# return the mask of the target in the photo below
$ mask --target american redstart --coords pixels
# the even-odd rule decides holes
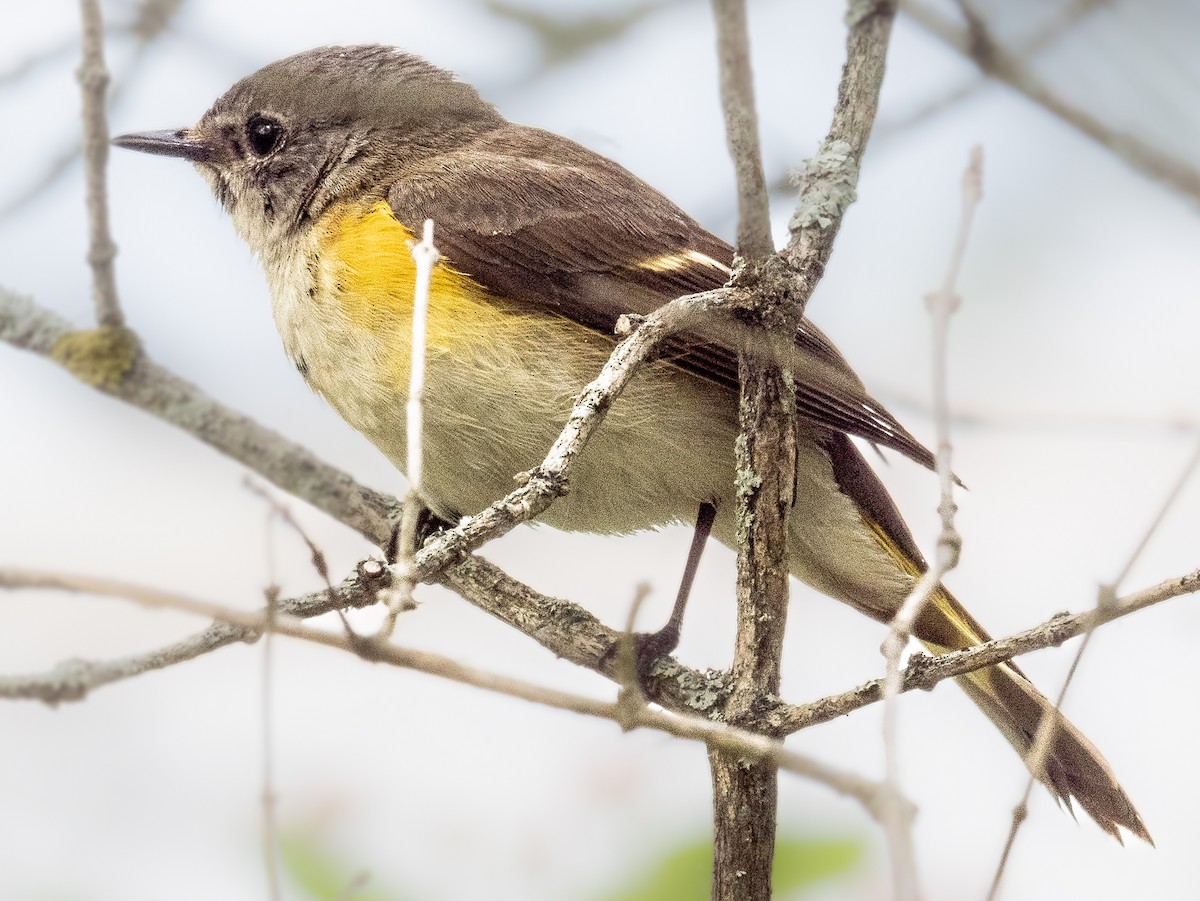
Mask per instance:
[[[401,469],[405,462],[405,413],[415,269],[407,242],[432,218],[441,259],[434,273],[429,307],[423,493],[434,513],[448,521],[480,510],[512,489],[514,475],[537,466],[559,431],[578,391],[596,375],[614,346],[614,325],[622,313],[645,314],[679,295],[721,287],[730,278],[733,249],[620,165],[558,135],[507,121],[470,86],[415,56],[384,46],[323,47],[273,63],[236,83],[193,127],[117,137],[118,146],[193,161],[265,269],[276,322],[287,352],[308,383]],[[700,339],[677,338],[621,395],[574,470],[570,491],[541,517],[550,526],[597,533],[626,533],[712,514],[712,535],[733,545],[734,444],[738,429],[737,350],[707,333]],[[885,488],[848,437],[853,434],[930,466],[932,456],[873,398],[829,340],[807,319],[800,323],[790,361],[800,417],[796,498],[789,534],[790,569],[797,578],[881,621],[889,622],[926,563]],[[1150,842],[1147,830],[1101,755],[1074,726],[1061,717],[1041,779],[1060,801],[1075,799],[1106,831],[1120,839],[1119,826]],[[960,677],[958,682],[1024,758],[1040,721],[1053,707],[1011,662]],[[946,589],[938,589],[915,623],[914,634],[937,653],[988,641],[987,633]]]

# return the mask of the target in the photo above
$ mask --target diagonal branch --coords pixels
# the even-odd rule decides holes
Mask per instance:
[[[769,761],[772,765],[810,778],[861,802],[874,817],[881,814],[882,785],[788,750],[777,740],[692,714],[668,714],[643,705],[630,710],[619,702],[593,699],[470,667],[438,654],[401,647],[381,638],[367,639],[349,634],[316,629],[281,610],[247,612],[178,594],[112,580],[37,571],[0,569],[0,587],[61,590],[128,599],[145,606],[209,616],[247,634],[277,633],[355,654],[369,661],[412,669],[462,684],[555,708],[612,721],[626,728],[650,728],[685,739],[697,740],[748,761]]]
[[[1013,88],[1063,121],[1089,137],[1122,159],[1137,171],[1188,195],[1194,200],[1200,200],[1200,170],[1186,160],[1176,157],[1145,141],[1136,134],[1114,129],[1086,110],[1069,102],[1054,92],[1048,84],[993,39],[982,18],[968,11],[966,28],[959,27],[948,16],[918,0],[904,0],[904,12],[927,31],[975,63],[983,73]]]
[[[1179,577],[1175,577],[1116,600],[1110,605],[1072,614],[1060,614],[1039,625],[1015,634],[966,649],[932,657],[919,653],[912,655],[902,675],[901,691],[930,690],[942,681],[997,664],[1034,651],[1055,647],[1108,623],[1171,599],[1200,591],[1200,569]],[[770,716],[779,734],[789,734],[819,723],[830,721],[882,699],[884,679],[874,679],[850,691],[812,702],[771,712]]]

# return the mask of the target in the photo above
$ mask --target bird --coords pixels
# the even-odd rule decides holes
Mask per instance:
[[[271,63],[235,83],[191,127],[121,135],[115,145],[192,162],[264,269],[274,317],[285,351],[308,384],[401,470],[405,469],[407,396],[415,274],[409,244],[432,219],[440,258],[433,272],[428,310],[422,498],[434,515],[447,523],[479,511],[512,490],[514,476],[535,468],[563,426],[578,392],[598,373],[615,346],[614,328],[622,314],[646,315],[678,296],[718,288],[730,281],[735,249],[618,163],[550,131],[511,122],[466,82],[412,53],[384,45],[322,46]],[[613,405],[571,474],[570,487],[539,519],[562,530],[628,535],[673,523],[697,523],[725,545],[734,546],[735,443],[738,433],[738,348],[713,330],[671,338]],[[889,623],[927,564],[895,504],[851,436],[932,467],[934,457],[866,389],[842,354],[807,317],[796,328],[787,363],[795,384],[797,458],[794,513],[789,519],[788,560],[793,577],[879,621]],[[1025,761],[1043,716],[1057,718],[1052,745],[1037,778],[1069,809],[1073,800],[1104,830],[1121,841],[1121,828],[1152,844],[1151,836],[1103,756],[1009,661],[956,678],[958,683]],[[989,641],[987,631],[945,587],[938,587],[914,623],[913,634],[936,654]]]

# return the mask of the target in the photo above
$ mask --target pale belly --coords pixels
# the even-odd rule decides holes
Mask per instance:
[[[701,502],[722,502],[733,484],[733,443],[736,432],[735,397],[661,364],[643,371],[612,408],[571,472],[568,492],[539,518],[562,529],[609,533],[628,532],[691,519]],[[602,340],[573,341],[560,333],[554,354],[514,361],[510,354],[488,347],[471,354],[434,352],[429,355],[424,410],[424,492],[435,511],[446,518],[475,513],[518,487],[516,477],[540,464],[567,420],[575,394],[599,372],[612,346]],[[405,402],[407,386],[367,378],[349,386],[342,377],[337,387],[318,385],[319,375],[310,371],[310,380],[323,395],[339,391],[346,400],[333,405],[403,471],[406,460]]]
[[[506,316],[490,306],[463,310],[461,298],[451,310],[432,309],[424,408],[423,493],[434,512],[448,519],[477,512],[518,487],[514,477],[540,464],[566,422],[576,394],[599,373],[615,342],[556,316]],[[693,518],[700,503],[718,501],[724,509],[733,483],[733,444],[736,433],[736,394],[660,362],[644,368],[611,409],[571,474],[568,493],[539,518],[562,529],[609,533],[630,532]],[[330,290],[309,291],[313,278],[322,278],[311,267],[267,266],[276,322],[287,351],[311,386],[404,472],[406,462],[406,411],[411,318],[379,311],[367,328],[353,319],[353,306],[338,302]]]
[[[554,316],[507,318],[490,306],[468,311],[462,321],[446,321],[447,311],[431,310],[431,349],[427,352],[422,495],[435,513],[448,520],[478,512],[517,487],[516,477],[540,464],[566,422],[576,393],[599,373],[615,342]],[[735,533],[733,494],[737,393],[660,362],[643,369],[617,401],[572,470],[567,491],[538,520],[565,530],[625,534],[694,518],[701,503],[717,504],[713,536],[732,547]],[[365,329],[330,292],[310,291],[311,270],[268,269],[275,318],[286,349],[312,387],[403,472],[406,464],[406,412],[411,334],[408,315],[373,315]],[[798,452],[796,501],[789,527],[792,574],[862,609],[895,609],[911,581],[881,549],[852,501],[837,487],[827,453],[802,424]]]

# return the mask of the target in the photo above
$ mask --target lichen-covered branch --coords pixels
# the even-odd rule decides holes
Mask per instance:
[[[0,588],[53,589],[124,598],[146,606],[192,613],[214,618],[245,638],[269,631],[359,655],[371,661],[411,669],[470,686],[551,707],[616,722],[624,728],[650,728],[685,739],[696,740],[747,761],[769,761],[772,766],[796,772],[860,801],[872,815],[880,815],[882,788],[876,783],[788,750],[779,741],[696,715],[669,714],[643,705],[631,712],[618,702],[594,699],[473,668],[438,654],[401,647],[384,639],[363,637],[313,628],[288,612],[287,605],[263,611],[242,611],[179,594],[111,580],[38,571],[0,569]]]

